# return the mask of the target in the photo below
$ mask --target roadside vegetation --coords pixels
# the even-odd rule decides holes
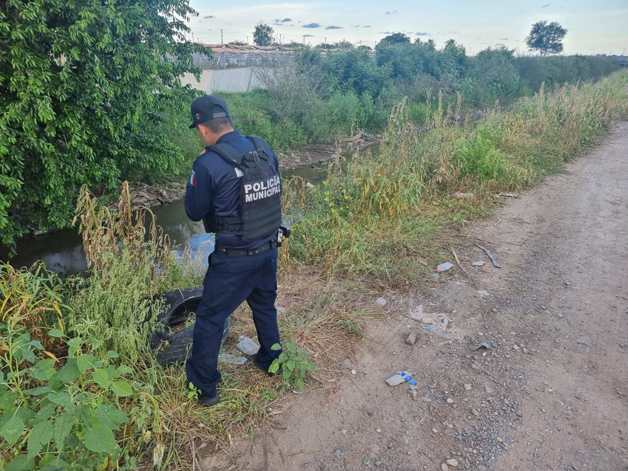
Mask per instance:
[[[490,110],[482,120],[475,122],[464,119],[460,125],[455,118],[462,110],[438,108],[429,118],[429,132],[419,132],[408,116],[408,104],[404,101],[394,109],[379,149],[334,162],[324,183],[312,189],[302,185],[292,196],[292,203],[304,217],[296,225],[290,244],[290,256],[297,262],[317,265],[330,274],[368,275],[386,284],[405,285],[421,276],[420,266],[433,267],[429,256],[433,235],[446,225],[458,223],[482,214],[491,207],[495,193],[518,191],[529,187],[587,149],[605,134],[613,121],[628,116],[628,73],[620,72],[595,84],[568,85],[547,93],[542,86],[536,95],[518,100],[506,111]],[[454,197],[464,192],[465,198]]]
[[[194,14],[186,0],[172,0],[147,4],[137,8],[75,5],[70,8],[63,1],[37,2],[14,0],[0,6],[0,158],[0,244],[11,246],[22,235],[67,227],[75,209],[76,197],[82,184],[98,195],[116,194],[122,181],[157,183],[167,180],[182,180],[200,149],[194,133],[188,129],[190,101],[199,93],[179,86],[178,77],[192,70],[192,52],[210,52],[184,40],[189,31],[184,20]],[[513,51],[503,48],[485,50],[469,57],[464,47],[451,39],[440,48],[432,41],[413,41],[399,32],[383,39],[374,50],[343,43],[332,49],[326,47],[300,48],[293,68],[265,74],[266,90],[227,96],[237,126],[246,133],[263,136],[278,150],[294,149],[312,143],[332,143],[359,130],[381,133],[394,106],[405,98],[407,117],[418,127],[431,126],[431,116],[441,108],[475,112],[475,120],[489,109],[508,107],[520,97],[534,95],[543,85],[546,92],[566,84],[599,80],[620,67],[613,59],[599,56],[516,57]],[[554,43],[534,42],[552,52],[561,39],[555,35]],[[546,39],[547,24],[535,35]],[[449,113],[448,118],[459,121],[462,115]],[[269,32],[259,29],[264,43]]]
[[[336,375],[333,366],[362,332],[363,319],[375,315],[370,286],[402,287],[422,276],[432,263],[430,252],[439,249],[438,234],[446,227],[454,227],[491,209],[495,192],[516,191],[531,186],[600,139],[614,120],[628,117],[628,72],[617,73],[594,84],[571,85],[519,99],[506,111],[493,109],[481,121],[451,118],[464,110],[439,104],[426,120],[429,130],[419,132],[410,117],[406,99],[394,106],[379,150],[330,163],[328,180],[314,189],[297,180],[288,181],[287,210],[302,215],[287,246],[282,249],[281,320],[288,354],[276,367],[280,372],[291,359],[298,367],[296,373],[270,379],[253,368],[223,367],[222,402],[210,410],[197,406],[180,367],[162,368],[147,344],[161,303],[156,295],[164,290],[198,285],[201,274],[190,264],[176,264],[167,240],[151,222],[151,213],[132,213],[126,184],[115,212],[101,206],[86,187],[80,194],[75,222],[80,226],[90,267],[86,275],[60,279],[40,265],[18,271],[7,264],[0,266],[0,468],[8,471],[60,469],[94,470],[133,469],[191,469],[199,457],[229,444],[234,436],[252,428],[272,413],[271,407],[285,392],[300,387],[304,377],[310,385]],[[236,313],[231,337],[254,331],[243,308]],[[457,199],[454,192],[472,194],[471,198]]]

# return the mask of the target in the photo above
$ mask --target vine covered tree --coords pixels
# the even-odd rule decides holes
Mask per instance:
[[[5,0],[0,3],[0,168],[0,244],[9,244],[26,231],[64,227],[70,222],[79,188],[85,183],[92,189],[114,189],[122,178],[151,175],[171,169],[179,153],[164,134],[156,131],[161,113],[182,90],[178,79],[184,72],[193,71],[192,52],[202,50],[186,40],[186,19],[195,14],[187,0],[161,0],[157,2],[69,2],[62,0]]]
[[[259,46],[268,46],[272,44],[274,31],[270,25],[260,23],[256,27],[253,35],[255,44]]]
[[[566,29],[556,22],[549,23],[545,21],[541,21],[534,24],[526,41],[530,50],[538,51],[543,55],[559,53],[563,51],[563,40],[567,33]]]

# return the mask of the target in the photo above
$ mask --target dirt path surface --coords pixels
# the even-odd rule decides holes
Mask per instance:
[[[371,322],[355,357],[343,363],[340,380],[285,402],[268,426],[233,448],[226,460],[207,459],[203,469],[274,470],[582,470],[613,471],[628,470],[628,123],[620,124],[599,148],[568,166],[564,173],[550,178],[534,190],[508,202],[492,219],[473,226],[455,249],[467,276],[457,266],[448,274],[436,275],[414,294],[386,296],[384,320]],[[414,399],[406,384],[390,388],[383,380],[399,369],[414,373],[418,386]],[[503,268],[495,268],[475,243],[487,248]],[[415,346],[404,342],[411,331],[419,334]]]

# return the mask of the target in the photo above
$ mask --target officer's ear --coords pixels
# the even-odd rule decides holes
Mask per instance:
[[[212,134],[209,128],[203,124],[197,124],[196,128],[198,136],[204,144],[211,144]]]

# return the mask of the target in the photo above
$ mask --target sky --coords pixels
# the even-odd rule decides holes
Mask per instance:
[[[200,14],[189,21],[194,40],[209,44],[220,44],[222,29],[225,42],[238,41],[252,42],[252,33],[257,23],[268,23],[274,28],[276,39],[283,43],[292,41],[305,42],[310,45],[348,40],[356,44],[373,46],[386,35],[395,32],[403,32],[412,38],[433,39],[440,47],[449,39],[453,39],[465,46],[469,54],[474,54],[488,47],[503,45],[522,54],[528,52],[524,41],[532,24],[540,20],[557,21],[569,31],[564,42],[566,54],[628,54],[628,0],[599,0],[595,2],[580,0],[540,0],[536,1],[486,0],[431,0],[415,1],[393,0],[382,1],[368,0],[277,2],[267,1],[233,0],[220,2],[208,0],[190,0],[191,6]]]

